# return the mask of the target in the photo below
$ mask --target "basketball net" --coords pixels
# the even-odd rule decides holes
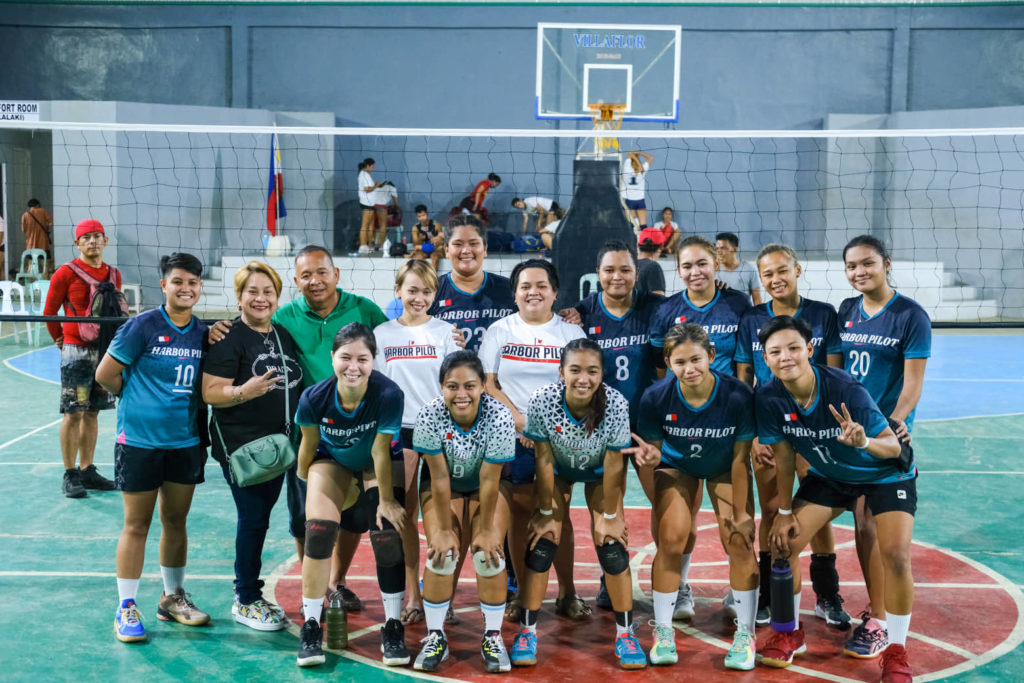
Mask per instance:
[[[588,108],[592,110],[592,116],[595,130],[606,131],[616,131],[621,128],[623,115],[626,108],[626,104],[601,103],[597,104],[589,104]],[[599,158],[608,153],[618,153],[620,148],[617,137],[594,137],[594,154]]]

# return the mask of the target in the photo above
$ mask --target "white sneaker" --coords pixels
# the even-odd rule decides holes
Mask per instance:
[[[280,608],[262,599],[259,599],[249,604],[241,604],[236,600],[233,605],[232,612],[235,621],[254,629],[264,631],[272,631],[281,630],[286,627],[286,619],[279,613]]]
[[[370,254],[371,252],[371,248],[367,245],[361,245],[358,250],[358,253],[362,255],[363,254]]]
[[[736,602],[735,597],[731,589],[722,600],[723,610],[728,617],[732,619],[738,619],[738,614],[735,606]]]
[[[691,587],[688,583],[683,585],[678,589],[676,604],[673,613],[673,620],[686,620],[694,618],[694,604]]]

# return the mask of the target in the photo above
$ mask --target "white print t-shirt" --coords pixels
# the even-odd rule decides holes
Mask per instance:
[[[632,162],[627,159],[623,164],[623,169],[622,173],[623,179],[622,197],[627,200],[642,200],[645,196],[646,172],[649,168],[650,164],[644,160],[642,163],[642,171],[638,173],[634,170]]]
[[[546,212],[550,212],[553,201],[551,198],[537,196],[525,197],[523,201],[524,201],[526,208],[525,210],[529,213],[537,212],[539,206]]]
[[[402,426],[408,428],[414,427],[417,414],[425,404],[441,393],[439,378],[440,367],[445,357],[458,349],[453,337],[453,325],[432,317],[427,323],[413,327],[404,325],[396,319],[382,324],[373,330],[378,349],[374,368],[399,385],[405,396]]]
[[[360,171],[358,177],[358,191],[359,203],[364,206],[373,206],[373,202],[371,196],[372,192],[367,192],[364,188],[376,185],[368,171]]]
[[[521,414],[526,415],[531,395],[539,387],[558,380],[559,364],[563,347],[572,340],[586,336],[581,327],[567,323],[557,315],[545,324],[533,325],[524,322],[517,312],[497,321],[485,332],[479,351],[485,373],[496,373],[502,390]]]
[[[370,194],[369,198],[375,206],[389,206],[394,198],[397,197],[397,190],[393,184],[385,184]]]

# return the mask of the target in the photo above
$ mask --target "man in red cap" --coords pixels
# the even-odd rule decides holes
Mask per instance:
[[[86,489],[115,490],[115,483],[99,474],[93,462],[98,426],[98,411],[115,407],[115,397],[101,388],[94,378],[99,359],[99,349],[81,339],[77,323],[55,323],[47,323],[48,331],[61,351],[61,387],[60,410],[63,416],[60,432],[60,443],[65,470],[62,485],[63,494],[70,498],[81,498],[87,495]],[[43,315],[57,315],[62,307],[67,316],[88,316],[93,289],[90,280],[102,283],[111,278],[117,289],[121,289],[121,276],[115,267],[103,263],[103,251],[108,241],[102,224],[98,220],[89,219],[79,222],[75,229],[75,244],[81,255],[58,268],[51,279]]]

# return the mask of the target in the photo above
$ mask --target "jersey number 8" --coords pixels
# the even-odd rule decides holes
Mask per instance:
[[[615,357],[615,377],[617,381],[625,381],[629,379],[629,360],[627,356],[620,356]]]

